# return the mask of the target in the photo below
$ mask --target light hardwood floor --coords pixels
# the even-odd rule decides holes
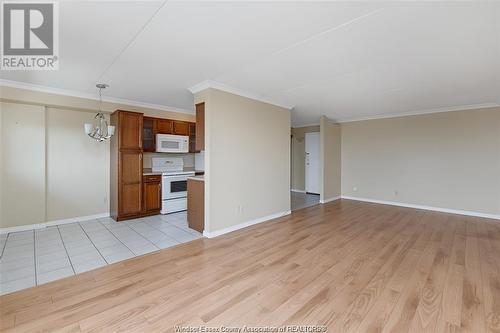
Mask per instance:
[[[242,325],[325,324],[330,332],[483,332],[500,330],[500,225],[497,221],[344,200],[295,211],[292,215],[213,239],[203,239],[105,267],[73,277],[0,297],[1,331],[128,332],[173,331],[174,325]]]

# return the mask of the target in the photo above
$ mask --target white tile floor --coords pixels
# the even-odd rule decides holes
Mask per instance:
[[[291,210],[293,211],[315,205],[319,203],[319,197],[321,196],[314,194],[293,192],[292,190],[291,195]]]
[[[201,234],[189,228],[187,224],[186,212],[172,214],[152,216],[118,223],[110,218],[106,218],[62,225],[42,229],[4,234],[0,234],[0,295],[52,281],[94,269],[109,264],[200,238]]]

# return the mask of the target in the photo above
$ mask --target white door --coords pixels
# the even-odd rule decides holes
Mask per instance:
[[[306,133],[305,136],[305,188],[306,192],[320,194],[320,163],[319,159],[320,155],[320,140],[319,131],[314,133]]]

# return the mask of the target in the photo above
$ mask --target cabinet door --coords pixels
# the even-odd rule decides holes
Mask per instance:
[[[189,152],[192,153],[196,152],[196,124],[194,123],[189,123]]]
[[[172,125],[173,121],[168,119],[156,119],[156,123],[157,129],[156,127],[157,133],[158,134],[173,134],[173,127]]]
[[[157,211],[161,209],[161,182],[150,182],[148,183],[144,183],[144,208],[145,212]]]
[[[184,122],[174,121],[173,126],[175,136],[176,135],[189,135],[189,124],[186,122]]]
[[[141,188],[141,184],[140,183],[136,184],[122,184],[121,188],[120,205],[120,209],[119,216],[135,214],[140,214],[142,210],[142,206],[141,205],[142,201]]]
[[[121,194],[120,198],[119,215],[136,214],[140,214],[142,207],[141,208],[142,202],[142,152],[130,152],[126,151],[124,152],[120,152],[120,183],[119,185]]]
[[[143,151],[146,152],[155,152],[156,146],[155,144],[156,140],[156,118],[144,117],[143,120]]]
[[[142,140],[143,124],[142,122],[143,118],[143,114],[139,113],[129,112],[124,112],[122,110],[119,114],[119,126],[118,133],[120,140],[120,149],[142,149]]]
[[[205,138],[205,103],[198,103],[200,104],[196,104],[196,143],[195,148],[196,146],[196,151],[200,151],[205,150],[204,140]]]
[[[142,171],[143,167],[142,162],[142,152],[130,152],[126,151],[120,153],[121,157],[121,183],[141,183],[142,177]]]

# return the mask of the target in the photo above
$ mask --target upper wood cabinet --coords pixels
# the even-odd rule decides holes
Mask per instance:
[[[188,122],[174,121],[173,124],[173,131],[175,135],[182,135],[186,136],[189,135],[189,124]]]
[[[205,103],[198,103],[200,104],[196,104],[196,142],[195,149],[196,151],[200,151],[205,150]]]
[[[189,152],[192,153],[197,152],[196,147],[196,124],[194,123],[189,123]]]
[[[156,130],[157,123],[155,119],[155,118],[148,117],[144,117],[143,120],[143,151],[146,152],[153,152],[155,151],[155,147],[157,128]]]
[[[143,121],[143,114],[134,112],[123,111],[119,110],[118,113],[118,118],[119,128],[117,129],[119,140],[120,149],[142,149]]]
[[[168,119],[154,118],[156,121],[157,126],[157,130],[156,134],[175,134],[174,132],[173,121]]]
[[[190,141],[189,148],[189,152],[193,153],[197,150],[195,149],[196,139],[196,126],[194,122],[179,121],[168,119],[149,117],[144,117],[143,126],[143,142],[142,144],[144,152],[156,152],[156,134],[169,134],[189,136]]]

